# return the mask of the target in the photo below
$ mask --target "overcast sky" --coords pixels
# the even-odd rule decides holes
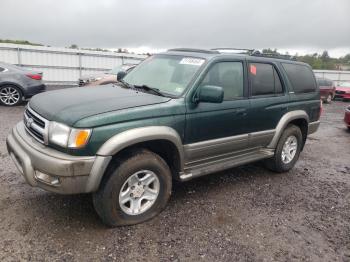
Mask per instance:
[[[269,47],[292,51],[307,52],[330,50],[331,55],[338,56],[350,51],[350,0],[239,0],[122,0],[0,0],[0,38],[23,39],[48,45],[57,46],[68,46],[73,43],[83,47],[124,48],[148,47],[154,49],[161,49],[175,47],[198,47],[202,48],[215,47],[265,48]]]

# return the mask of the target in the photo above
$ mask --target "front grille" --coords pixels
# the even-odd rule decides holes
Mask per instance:
[[[39,125],[41,128],[45,128],[45,122],[38,117],[36,116],[27,109],[26,109],[25,113],[27,117],[29,117],[33,119],[35,123]]]
[[[79,86],[83,86],[87,84],[87,83],[90,81],[86,80],[79,79],[78,84]]]
[[[24,114],[24,121],[25,127],[28,133],[38,141],[43,144],[47,144],[48,138],[47,140],[48,126],[48,121],[35,112],[28,106],[26,107]]]

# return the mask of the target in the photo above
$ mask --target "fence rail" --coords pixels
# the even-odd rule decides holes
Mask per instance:
[[[136,64],[143,60],[147,56],[133,54],[95,51],[76,49],[35,46],[8,44],[4,44],[0,43],[0,61],[16,65],[35,70],[42,71],[44,75],[43,79],[46,83],[57,84],[76,84],[79,77],[86,74],[93,74],[107,71],[116,66],[129,63]]]
[[[319,77],[326,78],[331,80],[337,85],[342,82],[350,82],[350,71],[346,71],[330,70],[313,70],[316,76]]]
[[[124,53],[104,52],[76,49],[35,46],[8,44],[0,43],[0,61],[18,65],[27,68],[42,71],[44,75],[43,79],[46,83],[59,84],[76,84],[79,77],[86,74],[93,74],[107,71],[116,66],[128,63],[138,63],[146,57],[145,55],[140,55]],[[336,84],[347,81],[350,82],[350,71],[317,70],[313,70],[316,76],[331,79]]]

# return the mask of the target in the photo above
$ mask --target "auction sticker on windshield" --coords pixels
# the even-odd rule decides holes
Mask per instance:
[[[183,58],[180,62],[180,64],[192,65],[201,66],[204,62],[205,60],[204,59],[196,58],[188,57]]]

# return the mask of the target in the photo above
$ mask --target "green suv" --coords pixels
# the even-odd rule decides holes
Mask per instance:
[[[49,92],[37,95],[28,104],[24,113],[24,120],[17,124],[7,138],[7,148],[15,164],[30,185],[54,192],[64,194],[93,193],[94,207],[104,223],[110,226],[129,225],[145,221],[157,215],[165,206],[171,194],[173,180],[183,181],[248,163],[263,160],[268,168],[277,172],[286,172],[294,166],[309,134],[318,129],[321,107],[319,90],[312,70],[307,64],[255,54],[235,54],[209,50],[185,49],[173,49],[150,57],[136,67],[117,84],[87,88],[74,88]]]

